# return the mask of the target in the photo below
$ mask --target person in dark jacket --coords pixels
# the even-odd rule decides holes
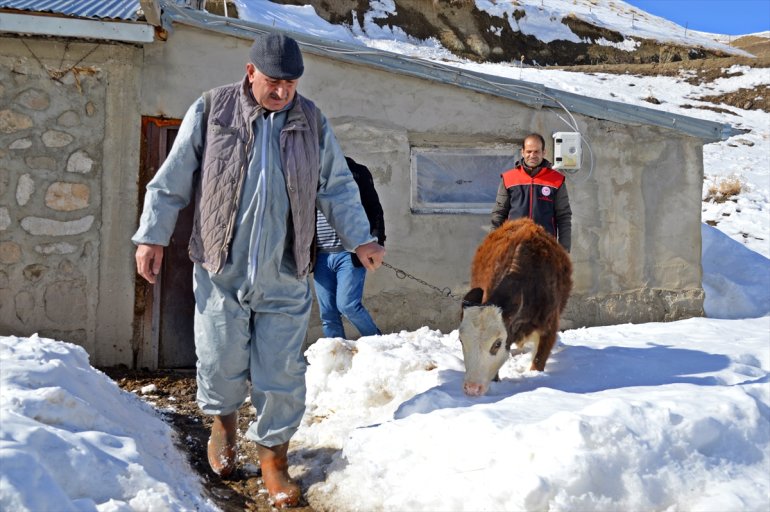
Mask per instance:
[[[516,163],[515,167],[502,173],[491,221],[493,227],[497,228],[509,219],[528,217],[544,227],[569,253],[571,246],[572,214],[564,175],[551,168],[551,163],[544,158],[545,140],[540,134],[532,133],[524,139],[522,149],[522,159]]]
[[[356,255],[344,249],[337,234],[329,224],[322,212],[318,209],[316,222],[317,236],[317,254],[314,275],[315,290],[318,301],[323,333],[326,338],[346,338],[342,320],[343,315],[353,324],[362,336],[367,336],[381,333],[362,301],[366,270]],[[361,201],[369,221],[371,235],[376,237],[379,245],[384,246],[385,238],[384,215],[374,184],[372,176],[368,168],[349,157],[344,157],[359,189]]]

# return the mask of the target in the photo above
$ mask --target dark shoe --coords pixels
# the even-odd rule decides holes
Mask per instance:
[[[236,467],[237,445],[237,429],[238,415],[237,411],[228,415],[222,416],[214,416],[211,432],[207,447],[208,460],[211,468],[214,472],[221,477],[225,478],[231,475]]]
[[[300,486],[291,479],[288,473],[288,461],[287,456],[289,442],[280,445],[269,447],[257,444],[257,450],[264,484],[268,491],[271,504],[277,508],[294,507],[298,505],[301,495]]]

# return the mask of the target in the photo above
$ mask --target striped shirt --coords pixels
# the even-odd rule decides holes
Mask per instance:
[[[318,209],[316,218],[317,244],[318,249],[324,252],[341,252],[343,249],[341,241],[338,235],[328,222],[322,212]]]

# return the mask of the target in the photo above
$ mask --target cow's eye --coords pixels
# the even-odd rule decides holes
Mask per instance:
[[[497,351],[498,352],[502,345],[502,339],[498,338],[493,344],[490,350],[490,354],[492,355],[496,355]]]

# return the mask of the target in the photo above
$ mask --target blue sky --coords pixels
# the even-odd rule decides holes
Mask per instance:
[[[647,12],[667,19],[689,29],[713,33],[731,35],[740,35],[770,30],[770,0],[624,0],[629,4],[633,5]]]

